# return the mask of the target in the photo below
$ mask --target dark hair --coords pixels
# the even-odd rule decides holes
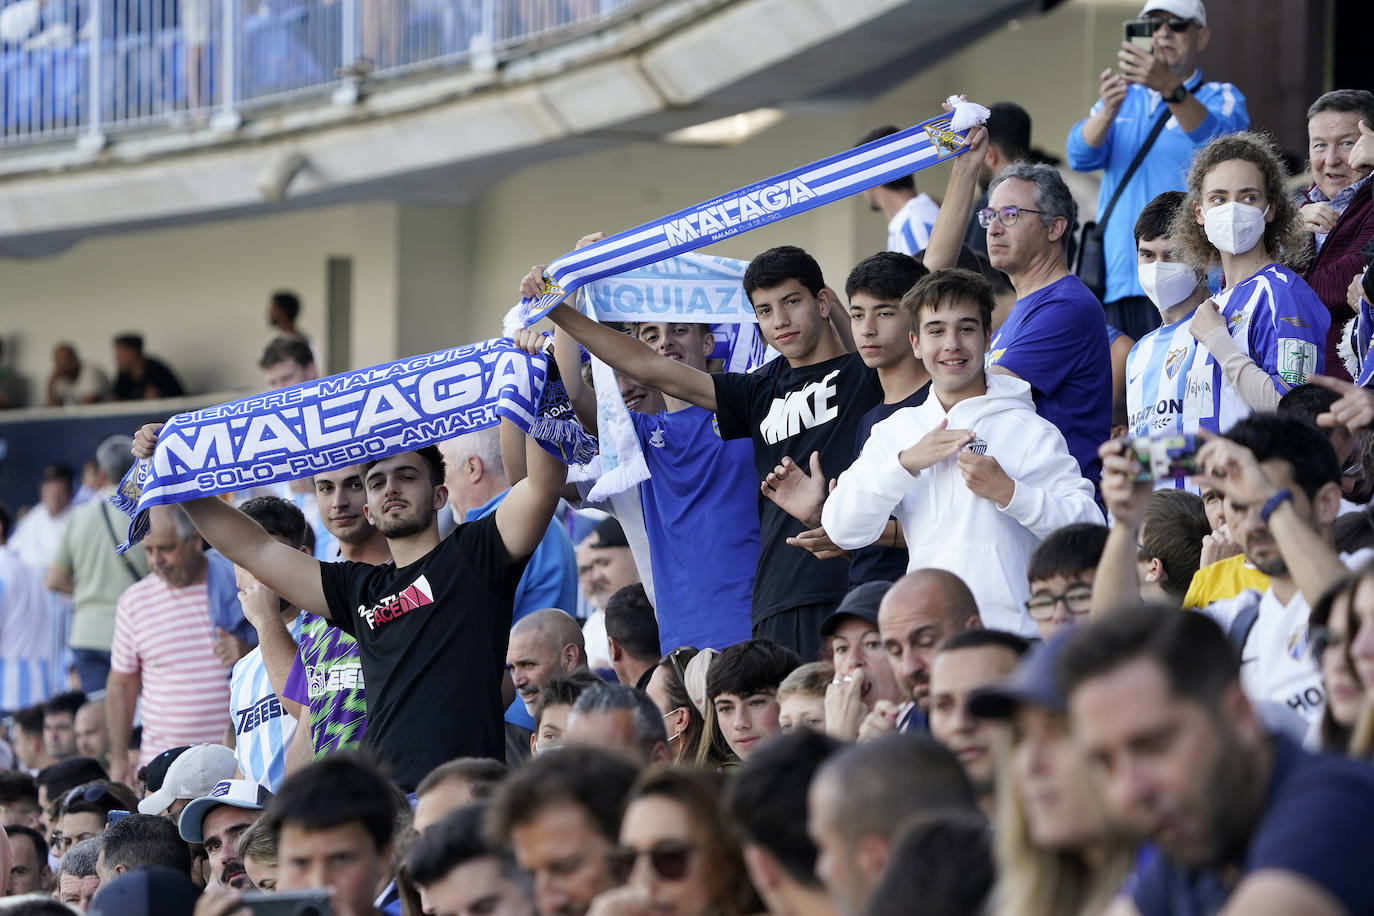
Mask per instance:
[[[27,801],[32,803],[36,806],[38,802],[38,786],[33,776],[21,770],[0,770],[0,804],[7,807],[19,802]]]
[[[75,471],[68,465],[56,462],[45,467],[41,476],[41,482],[47,482],[57,480],[64,482],[69,489],[73,488],[75,477]]]
[[[503,782],[491,800],[486,827],[489,840],[503,847],[508,846],[511,830],[532,820],[550,805],[572,803],[583,809],[597,831],[611,843],[616,842],[622,805],[636,776],[636,768],[621,756],[599,748],[573,745],[563,747],[558,753],[537,756]]]
[[[990,106],[989,115],[984,125],[987,129],[989,142],[999,147],[1005,158],[1012,161],[1029,158],[1031,142],[1032,121],[1025,109],[1013,102],[999,102]]]
[[[820,266],[812,256],[797,246],[781,246],[766,250],[754,258],[747,267],[742,282],[746,295],[752,302],[752,294],[757,288],[769,289],[780,285],[789,280],[796,280],[814,296],[818,295],[825,285]]]
[[[586,668],[579,668],[565,675],[551,678],[546,681],[539,694],[532,714],[536,725],[536,732],[542,721],[544,712],[548,707],[562,705],[573,706],[584,691],[601,683],[600,678]]]
[[[41,770],[36,777],[39,788],[45,788],[49,804],[60,800],[70,789],[83,784],[106,779],[108,775],[104,767],[94,758],[78,756],[59,761]]]
[[[121,865],[128,869],[149,865],[163,866],[189,875],[192,863],[189,847],[179,834],[177,827],[170,819],[161,816],[133,813],[117,822],[105,831],[103,849],[107,870]]]
[[[1317,416],[1328,411],[1332,405],[1339,399],[1340,395],[1334,391],[1309,383],[1304,383],[1289,390],[1280,398],[1276,410],[1281,413],[1291,413],[1305,418],[1315,423]]]
[[[1158,194],[1141,210],[1134,227],[1134,237],[1137,245],[1143,241],[1151,241],[1158,238],[1171,236],[1173,222],[1187,195],[1183,191],[1169,190]]]
[[[489,806],[481,801],[451,811],[425,831],[413,845],[405,858],[405,864],[414,883],[418,885],[428,885],[441,880],[454,869],[470,861],[493,856],[501,862],[503,872],[512,873],[517,871],[514,861],[506,850],[495,848],[487,842],[483,833],[483,826]]]
[[[1203,613],[1139,605],[1114,610],[1109,616],[1073,628],[1056,663],[1056,677],[1061,693],[1067,697],[1083,682],[1109,673],[1137,659],[1149,659],[1163,670],[1172,694],[1215,709],[1225,688],[1239,679],[1239,658],[1220,625]]]
[[[687,666],[699,652],[695,647],[680,646],[667,653],[659,660],[658,667],[664,670],[663,685],[671,710],[685,709],[688,717],[687,724],[679,739],[680,743],[675,752],[675,761],[683,764],[695,762],[718,766],[731,759],[731,751],[717,729],[707,730],[704,716],[693,702],[683,679]],[[703,752],[703,741],[707,746]]]
[[[740,697],[776,690],[780,683],[790,672],[802,663],[797,653],[768,639],[752,639],[727,647],[713,661],[707,674],[706,697],[710,703],[720,694],[727,693]]]
[[[621,588],[608,598],[604,609],[606,634],[627,651],[632,658],[643,661],[660,658],[660,636],[655,610],[642,583],[634,583]]]
[[[60,714],[65,713],[69,714],[74,718],[77,712],[87,701],[86,695],[80,691],[69,691],[52,696],[43,705],[44,718],[50,714]]]
[[[1325,485],[1341,481],[1341,470],[1339,460],[1327,436],[1309,420],[1292,414],[1256,413],[1236,423],[1223,434],[1226,438],[1249,449],[1258,461],[1283,460],[1290,465],[1294,481],[1310,499]]]
[[[996,647],[1006,649],[1019,659],[1030,649],[1030,641],[1014,633],[988,628],[978,627],[959,632],[951,636],[941,644],[938,653],[944,653],[965,649]]]
[[[137,811],[138,800],[129,788],[119,783],[113,783],[103,778],[68,789],[63,795],[59,815],[86,813],[94,813],[106,815],[113,810]],[[93,794],[95,798],[87,798]]]
[[[866,916],[897,916],[911,912],[912,900],[920,900],[920,912],[934,916],[980,916],[996,879],[992,848],[992,832],[986,818],[974,811],[938,810],[918,813],[900,828],[887,863],[871,897]]]
[[[921,279],[930,273],[923,263],[911,256],[899,252],[883,251],[863,259],[851,270],[845,285],[846,297],[852,299],[856,293],[864,293],[880,301],[899,303],[904,295]]]
[[[874,128],[863,135],[855,145],[856,147],[865,145],[895,134],[899,132],[899,128],[893,125],[884,125]],[[914,176],[909,174],[894,179],[881,185],[882,187],[890,190],[915,192],[915,183]]]
[[[445,477],[445,462],[439,448],[435,445],[430,445],[413,450],[415,454],[419,455],[429,468],[431,486],[436,487],[443,485]],[[362,464],[361,475],[365,490],[367,476],[371,468],[385,458],[369,459]]]
[[[1374,93],[1363,89],[1339,89],[1323,93],[1307,108],[1306,119],[1309,121],[1319,113],[1330,111],[1358,114],[1367,125],[1374,127]]]
[[[505,763],[494,759],[469,757],[447,761],[429,772],[420,782],[414,792],[417,797],[422,796],[440,784],[453,780],[459,780],[469,783],[472,788],[472,798],[488,798],[497,785],[508,776],[509,771]]]
[[[1068,576],[1090,569],[1095,569],[1100,561],[1109,532],[1107,527],[1094,523],[1075,523],[1058,529],[1052,532],[1034,548],[1028,562],[1026,575],[1029,582],[1043,581],[1057,575]]]
[[[44,713],[42,705],[38,704],[15,711],[12,717],[17,728],[28,733],[41,735],[43,724]]]
[[[265,370],[284,361],[290,360],[303,368],[311,365],[314,361],[313,353],[309,345],[301,338],[284,334],[272,340],[264,350],[258,364],[260,368]]]
[[[1183,490],[1163,489],[1151,494],[1142,517],[1141,543],[1149,554],[1162,562],[1166,578],[1162,585],[1166,593],[1182,602],[1199,566],[1203,539],[1212,532],[1201,497]]]
[[[0,503],[0,543],[8,541],[13,529],[13,520],[12,515],[9,509],[4,503]]]
[[[303,512],[295,504],[279,497],[271,496],[260,496],[248,500],[239,507],[243,513],[263,527],[270,536],[284,540],[291,548],[298,548],[305,544],[307,525]]]
[[[266,816],[271,832],[279,837],[284,824],[292,824],[308,831],[326,830],[354,822],[360,823],[370,835],[378,851],[387,846],[393,836],[395,816],[391,784],[373,762],[356,752],[344,752],[324,757],[288,776],[268,806]]]
[[[908,315],[912,332],[919,335],[920,314],[923,309],[934,313],[948,300],[964,301],[976,305],[984,334],[990,334],[992,316],[996,303],[991,286],[984,277],[977,273],[956,268],[933,271],[916,283],[902,298],[901,305]]]
[[[800,729],[791,733],[774,736],[761,744],[743,767],[738,770],[727,791],[725,803],[735,823],[747,842],[765,847],[793,879],[815,889],[821,885],[814,872],[817,850],[806,829],[808,788],[816,772],[827,758],[846,746],[835,738],[809,729]]]
[[[48,865],[48,843],[41,833],[29,826],[17,824],[4,826],[12,847],[19,837],[26,838],[35,849],[36,861],[40,871]]]
[[[621,712],[629,712],[633,723],[637,748],[646,763],[651,760],[655,749],[660,744],[667,745],[667,735],[663,717],[654,702],[643,692],[622,684],[601,683],[590,687],[582,693],[572,707],[572,712],[582,715]]]
[[[127,333],[119,335],[114,338],[114,344],[118,346],[122,346],[132,350],[142,356],[144,344],[144,339],[142,335],[135,333]]]
[[[843,813],[837,826],[852,840],[872,833],[891,839],[903,821],[915,812],[945,807],[977,810],[974,792],[962,766],[950,751],[928,734],[890,734],[876,740],[847,747],[826,761],[815,777],[835,789],[833,809]]]
[[[271,303],[282,310],[293,323],[298,318],[301,308],[298,296],[293,292],[285,290],[277,290],[272,293],[270,299]]]

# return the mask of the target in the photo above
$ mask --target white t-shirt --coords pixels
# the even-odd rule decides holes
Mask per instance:
[[[903,207],[889,222],[887,250],[913,255],[927,247],[931,231],[939,212],[939,206],[928,194],[920,193],[908,201]]]

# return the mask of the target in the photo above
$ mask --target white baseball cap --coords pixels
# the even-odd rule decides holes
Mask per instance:
[[[156,815],[162,813],[175,801],[181,799],[195,799],[209,794],[217,783],[233,777],[238,766],[233,750],[218,744],[202,744],[190,748],[179,755],[168,768],[161,787],[138,803],[138,813]]]
[[[1201,0],[1148,0],[1139,13],[1137,18],[1144,18],[1150,11],[1163,11],[1168,12],[1180,18],[1196,21],[1202,28],[1207,26],[1206,10]]]
[[[274,796],[260,783],[242,779],[227,779],[219,782],[203,797],[196,798],[182,811],[178,824],[179,834],[188,843],[204,843],[203,823],[206,816],[213,808],[227,806],[254,811],[262,811]]]

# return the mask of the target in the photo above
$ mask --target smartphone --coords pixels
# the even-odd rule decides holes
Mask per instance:
[[[131,814],[128,810],[116,810],[108,811],[107,818],[106,829],[112,827],[117,823]]]
[[[1137,19],[1124,22],[1125,40],[1146,53],[1152,54],[1152,37],[1156,27],[1149,20]]]
[[[256,916],[331,916],[332,912],[327,892],[323,890],[306,890],[274,893],[249,892],[242,896],[242,904]]]
[[[1139,482],[1193,475],[1198,472],[1197,456],[1198,446],[1197,437],[1192,435],[1169,436],[1136,438],[1132,442],[1132,449],[1142,469],[1135,479]]]

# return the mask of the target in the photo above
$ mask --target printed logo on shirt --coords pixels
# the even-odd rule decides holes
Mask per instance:
[[[766,417],[759,424],[760,433],[767,444],[774,445],[799,433],[804,429],[814,428],[825,424],[838,417],[838,407],[833,401],[836,391],[834,380],[841,370],[836,369],[828,373],[821,380],[811,383],[796,391],[788,392],[783,398],[775,398]]]
[[[385,597],[371,608],[358,607],[358,615],[367,623],[370,630],[375,630],[379,625],[391,622],[413,610],[433,603],[433,591],[425,576],[421,574],[414,583],[399,594]]]
[[[352,662],[329,667],[319,666],[306,666],[307,692],[310,699],[317,699],[328,694],[365,688],[360,663]]]
[[[649,438],[649,446],[662,449],[665,445],[663,428],[659,427],[652,431]]]
[[[1165,370],[1167,375],[1170,379],[1174,378],[1177,372],[1181,368],[1184,359],[1188,353],[1188,349],[1185,347],[1169,351],[1166,356],[1165,365]]]
[[[1304,626],[1293,633],[1290,637],[1287,648],[1288,655],[1296,661],[1301,661],[1306,654],[1308,646],[1308,629]]]
[[[987,366],[997,363],[1006,352],[1007,348],[999,348],[992,351],[989,355],[986,361]]]
[[[279,718],[284,714],[279,698],[274,695],[270,695],[252,706],[235,712],[236,728],[236,734],[243,735],[254,730],[259,726],[275,718]]]
[[[988,443],[978,437],[976,437],[964,447],[964,451],[970,452],[976,454],[985,455],[988,448]]]
[[[1280,321],[1287,323],[1296,328],[1305,329],[1310,327],[1309,323],[1299,316],[1289,316],[1287,317],[1280,317]]]
[[[712,430],[718,439],[721,438],[720,429],[717,414],[712,414],[711,424]]]
[[[1227,318],[1227,324],[1228,330],[1239,324],[1245,318],[1245,312],[1242,310],[1233,314]]]
[[[1304,714],[1322,709],[1325,702],[1325,695],[1319,686],[1313,685],[1305,688],[1289,697],[1286,702],[1288,706],[1296,712]]]
[[[1140,410],[1129,418],[1128,425],[1134,429],[1140,429],[1148,423],[1152,431],[1173,428],[1173,417],[1184,412],[1184,400],[1175,398],[1160,399],[1157,403],[1146,405]]]
[[[1294,386],[1304,384],[1309,374],[1316,370],[1316,345],[1307,341],[1289,338],[1282,340],[1279,356],[1279,375],[1287,383]]]

